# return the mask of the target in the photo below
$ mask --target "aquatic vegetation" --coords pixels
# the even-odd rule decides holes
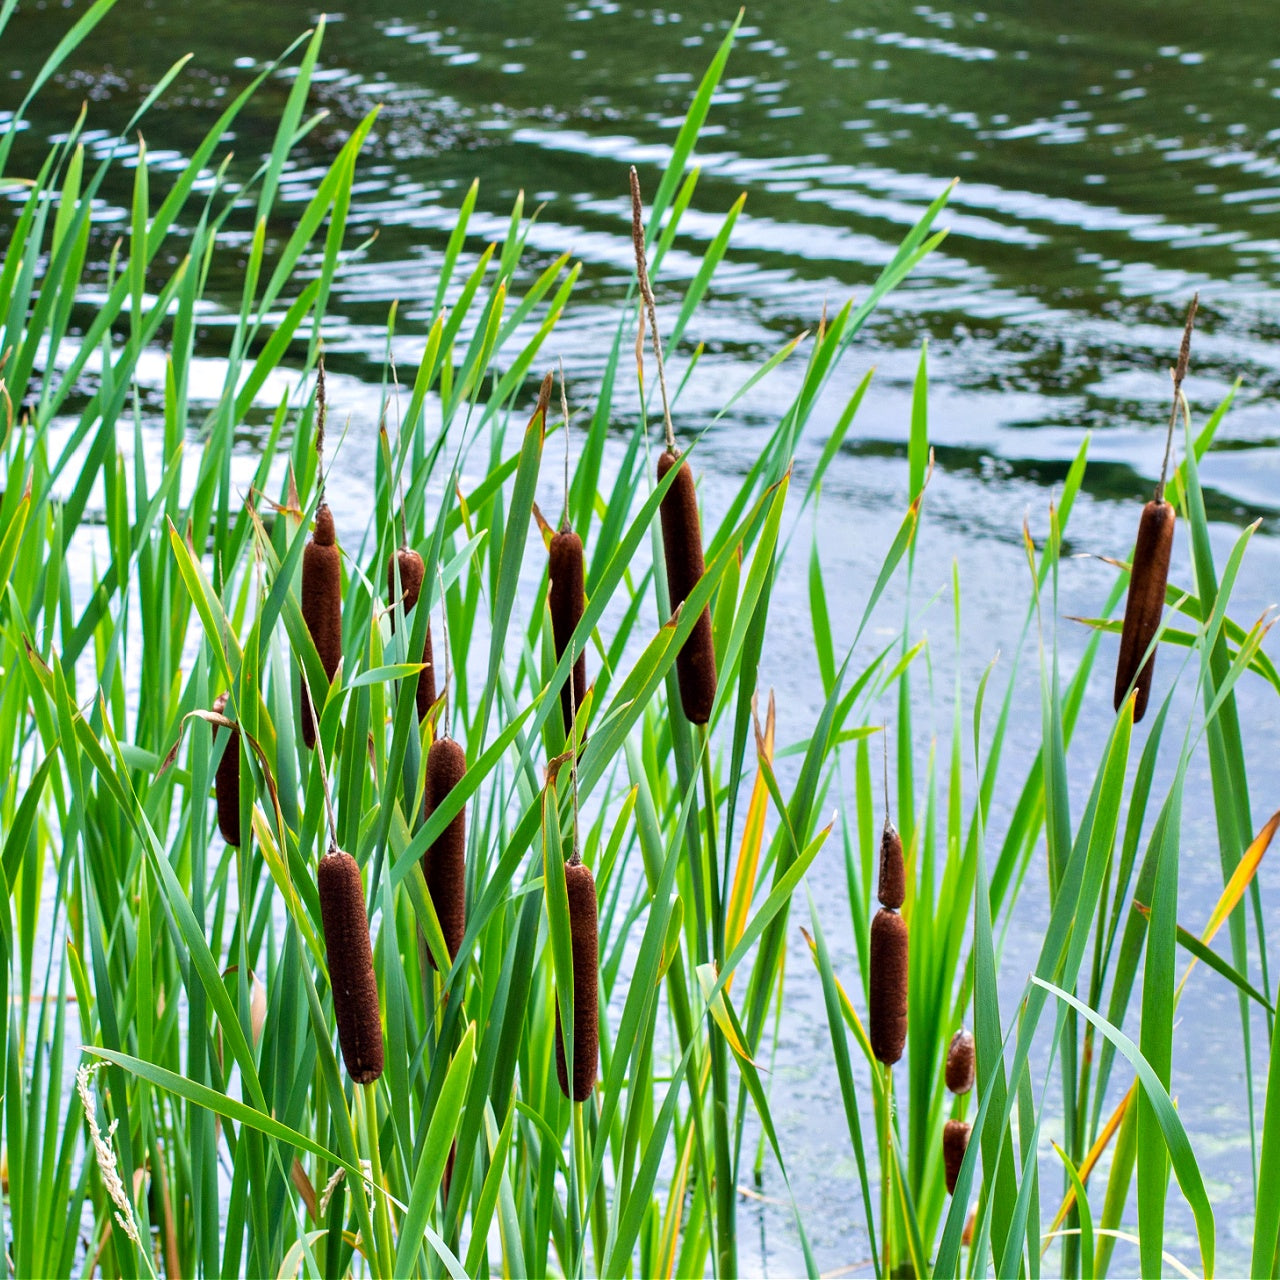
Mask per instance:
[[[104,157],[92,161],[82,118],[17,175],[19,112],[0,139],[8,240],[1,257],[0,746],[14,766],[0,793],[0,836],[6,1245],[15,1274],[737,1275],[740,1188],[755,1175],[789,1208],[806,1269],[820,1270],[787,1172],[806,1157],[779,1141],[769,1060],[790,990],[820,990],[853,1166],[848,1260],[871,1253],[874,1274],[1036,1273],[1045,1247],[1063,1275],[1104,1274],[1135,1202],[1142,1271],[1161,1269],[1169,1171],[1193,1215],[1202,1269],[1216,1265],[1215,1209],[1171,1089],[1179,946],[1240,1000],[1243,1072],[1260,1189],[1280,1174],[1280,1045],[1254,1043],[1250,1011],[1274,1012],[1256,876],[1280,820],[1254,824],[1235,684],[1280,692],[1263,644],[1271,617],[1242,628],[1228,612],[1252,529],[1216,564],[1197,468],[1227,409],[1186,430],[1167,493],[1191,547],[1191,580],[1170,584],[1141,539],[1068,677],[1053,630],[1065,533],[1087,473],[1084,441],[1038,543],[1028,535],[1027,617],[999,691],[990,671],[918,777],[916,715],[932,644],[909,609],[931,464],[925,356],[905,437],[907,493],[872,581],[827,585],[818,544],[810,545],[808,630],[785,636],[788,660],[817,669],[822,701],[796,741],[778,743],[774,700],[757,713],[775,584],[800,570],[795,548],[871,375],[845,395],[834,376],[872,310],[939,241],[947,191],[921,212],[867,296],[844,304],[762,362],[752,383],[794,358],[797,393],[716,519],[700,506],[688,448],[676,450],[652,288],[698,190],[691,157],[737,30],[718,47],[644,209],[633,171],[637,275],[606,346],[608,368],[552,533],[535,507],[549,425],[548,345],[578,279],[568,254],[530,267],[523,198],[505,240],[463,259],[478,192],[468,188],[447,241],[435,306],[403,397],[389,357],[376,420],[399,428],[324,434],[343,383],[320,362],[328,292],[348,253],[346,218],[371,115],[346,138],[305,202],[282,204],[281,180],[303,129],[324,24],[234,95],[187,161],[153,170],[134,128],[182,70],[178,63]],[[1082,811],[1071,812],[1067,750],[1100,653],[1129,576],[1146,624],[1122,657],[1123,692]],[[1198,752],[1210,767],[1225,887],[1199,935],[1177,915],[1183,783]],[[1041,850],[1048,865],[1048,924],[1015,1009],[1000,1005],[1000,937]],[[244,285],[212,395],[192,383],[209,266],[234,253]],[[228,139],[248,98],[282,67],[279,127],[261,163],[232,170]],[[812,969],[784,963],[809,869],[843,856],[848,903],[807,901]],[[1028,762],[1007,747],[1017,671],[1033,650],[1042,689],[1038,754]],[[124,169],[132,189],[126,226],[105,265],[87,252],[100,190]],[[840,424],[800,493],[791,464],[820,396],[841,394]],[[1155,643],[1185,657],[1137,742],[1144,675]],[[1270,1274],[1280,1239],[1280,1206],[1261,1191],[1252,1210],[1254,1269]],[[876,820],[871,763],[885,737],[896,743],[894,826]],[[372,500],[341,507],[343,465],[366,449]],[[686,296],[691,311],[728,251],[729,235],[710,239]],[[102,0],[75,18],[51,71],[112,7]],[[633,349],[640,412],[619,406]],[[645,335],[654,343],[661,407],[645,378]],[[964,639],[959,567],[952,578],[957,646]],[[883,617],[891,589],[908,602],[900,625]],[[1198,694],[1183,726],[1176,689]],[[1040,1149],[1055,1136],[1063,1175]]]

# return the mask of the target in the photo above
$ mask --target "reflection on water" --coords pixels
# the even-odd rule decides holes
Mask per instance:
[[[1222,542],[1250,519],[1264,519],[1239,596],[1242,622],[1262,611],[1278,566],[1280,447],[1272,408],[1280,388],[1280,64],[1267,0],[1212,6],[1181,0],[1039,6],[1000,0],[972,13],[927,4],[810,2],[754,7],[741,31],[696,157],[703,176],[657,290],[682,288],[739,192],[748,193],[724,268],[672,361],[678,370],[698,342],[707,349],[680,405],[682,429],[702,428],[758,362],[852,293],[864,293],[921,207],[956,176],[943,243],[865,329],[841,385],[876,363],[877,378],[827,483],[818,530],[830,552],[828,582],[861,582],[878,549],[849,546],[848,524],[902,506],[907,408],[922,336],[929,339],[932,435],[939,444],[927,535],[940,565],[961,556],[975,651],[961,660],[966,680],[1008,639],[1008,575],[1021,573],[1021,516],[1038,516],[1088,429],[1094,432],[1088,489],[1071,531],[1078,549],[1123,556],[1132,538],[1138,504],[1160,470],[1170,364],[1189,294],[1200,289],[1200,319],[1188,392],[1202,413],[1243,380],[1204,477]],[[583,399],[603,365],[602,322],[612,328],[631,268],[625,166],[635,162],[650,193],[691,94],[735,9],[701,0],[673,8],[598,0],[474,0],[405,9],[369,0],[330,19],[315,96],[330,113],[306,141],[284,190],[300,205],[317,171],[362,115],[382,104],[356,189],[351,243],[377,236],[334,287],[327,347],[335,374],[378,384],[389,303],[398,299],[397,359],[416,364],[453,215],[473,175],[482,183],[469,252],[504,234],[517,191],[541,210],[529,236],[528,278],[569,249],[584,271],[554,340]],[[176,92],[146,123],[152,160],[191,150],[226,97],[318,15],[302,5],[151,0],[113,17],[41,100],[31,139],[64,127],[87,95],[98,147],[176,56],[195,50]],[[777,1077],[798,1101],[781,1115],[801,1169],[798,1193],[825,1266],[865,1256],[865,1239],[849,1218],[853,1181],[840,1177],[841,1209],[815,1170],[842,1167],[820,1003],[798,980]],[[700,446],[708,503],[790,401],[799,374],[785,367],[756,389]],[[6,34],[0,112],[10,111],[66,20],[60,8],[21,8]],[[244,166],[268,147],[289,80],[272,79],[232,142]],[[1095,614],[1111,577],[1095,560],[1062,572],[1073,613]],[[774,675],[799,727],[815,698],[812,686],[776,663]],[[1238,1144],[1224,1141],[1212,1174],[1247,1194]],[[1210,1130],[1239,1098],[1222,1083],[1202,1098]],[[231,254],[215,265],[215,283],[238,299],[236,264]],[[819,409],[806,449],[818,449],[836,409]],[[1233,1024],[1203,992],[1191,1017]],[[1216,857],[1183,884],[1212,893]],[[787,1212],[760,1206],[774,1233],[789,1237]],[[127,174],[104,194],[126,218]],[[209,355],[226,339],[212,315],[202,337]],[[1105,728],[1103,711],[1085,712],[1081,734]],[[784,1272],[796,1259],[785,1241],[771,1265]],[[99,241],[103,254],[116,234],[107,208]],[[1178,544],[1173,573],[1188,576],[1186,547]],[[1015,968],[1034,941],[1009,941]],[[1249,709],[1269,725],[1270,705]]]

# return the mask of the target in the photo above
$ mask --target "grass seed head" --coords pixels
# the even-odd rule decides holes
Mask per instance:
[[[967,1093],[974,1087],[975,1044],[973,1036],[967,1029],[962,1027],[952,1038],[948,1051],[945,1070],[945,1081],[947,1089],[958,1096]]]
[[[303,550],[301,589],[301,608],[303,617],[316,648],[328,680],[332,682],[342,658],[342,600],[340,574],[341,557],[334,541],[335,533],[332,513],[327,503],[322,502],[317,511],[314,531]],[[315,746],[315,731],[305,681],[302,688],[301,713],[304,744],[310,749]]]
[[[948,1195],[954,1194],[956,1184],[966,1151],[971,1131],[971,1125],[963,1121],[953,1119],[946,1122],[943,1135],[943,1150],[946,1186]]]
[[[560,1012],[557,1001],[555,1039],[558,1082],[562,1092],[577,1103],[589,1099],[595,1086],[598,1068],[598,911],[595,881],[590,869],[583,863],[565,865],[565,873],[572,947],[574,1019],[573,1032],[573,1088],[569,1088]]]
[[[871,923],[869,961],[869,1038],[876,1059],[890,1066],[901,1058],[907,1033],[908,987],[908,931],[904,920],[897,912],[882,907],[876,914]]]
[[[240,806],[239,730],[233,728],[215,773],[215,795],[219,828],[225,843],[239,848],[241,841]],[[224,715],[229,695],[223,692],[214,702],[213,711]]]
[[[557,662],[562,657],[583,614],[585,605],[583,544],[578,534],[570,529],[562,529],[552,536],[549,551],[549,603]],[[585,653],[579,648],[570,676],[560,690],[562,717],[566,734],[571,732],[575,707],[581,707],[587,692]]]
[[[1141,720],[1147,706],[1154,667],[1155,652],[1142,662],[1159,627],[1165,598],[1175,521],[1174,508],[1168,502],[1152,500],[1146,503],[1143,509],[1136,542],[1119,652],[1114,694],[1114,707],[1118,711],[1132,685],[1136,690],[1134,721]]]
[[[895,827],[886,820],[881,840],[878,891],[878,897],[883,906],[895,910],[901,908],[905,899],[905,869],[901,837]]]
[[[355,1083],[367,1083],[378,1079],[383,1069],[384,1052],[377,988],[359,866],[349,854],[335,849],[321,859],[318,872],[318,888],[325,945],[340,1046],[347,1069]]]
[[[700,522],[695,485],[689,464],[670,450],[664,450],[658,459],[657,474],[659,483],[673,467],[678,467],[678,474],[661,502],[660,511],[667,579],[672,609],[683,603],[698,584],[705,571]],[[683,709],[688,720],[695,724],[707,724],[715,698],[717,678],[710,609],[707,604],[677,657],[676,665]]]
[[[423,856],[423,871],[429,893],[442,930],[451,960],[456,957],[465,933],[466,922],[465,805],[451,820]],[[455,739],[442,737],[432,743],[428,753],[426,784],[424,798],[424,818],[428,820],[453,788],[461,782],[466,772],[465,751]],[[428,961],[435,967],[434,959],[428,950]]]

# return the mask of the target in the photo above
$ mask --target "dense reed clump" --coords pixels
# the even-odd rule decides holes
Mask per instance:
[[[239,847],[241,842],[239,750],[239,729],[232,728],[222,756],[217,767],[215,777],[215,797],[219,830],[227,844]],[[215,701],[212,710],[218,714],[224,716],[229,694],[223,692]]]
[[[466,925],[465,805],[449,822],[442,833],[430,844],[422,859],[423,875],[452,961],[461,947]],[[427,820],[465,776],[466,769],[465,751],[456,740],[444,735],[431,744],[428,754],[423,818]],[[428,962],[435,968],[435,960],[428,949]]]
[[[549,549],[549,586],[548,597],[557,662],[561,659],[583,614],[585,605],[583,541],[566,520],[552,537]],[[587,690],[585,653],[579,648],[569,678],[560,689],[563,722],[566,734],[571,731],[576,707],[582,706]]]
[[[555,1040],[558,1083],[562,1092],[576,1102],[583,1102],[591,1096],[596,1081],[599,1051],[598,1006],[598,907],[595,880],[588,866],[580,862],[569,862],[565,867],[572,949],[573,1003],[573,1077],[571,1091],[567,1071],[563,1032],[559,1008],[557,1003]]]
[[[666,571],[672,610],[683,604],[705,573],[701,527],[695,486],[689,463],[669,448],[658,457],[657,476],[660,483],[672,468],[678,468],[678,474],[661,501],[660,510]],[[717,677],[710,608],[706,605],[675,660],[683,710],[690,723],[705,724],[709,721],[716,693]]]
[[[418,603],[424,578],[424,562],[417,551],[401,546],[389,560],[387,569],[388,597],[391,613],[391,625],[393,633],[396,625],[395,605],[397,601],[396,582],[397,566],[399,571],[400,592],[404,613],[408,614]],[[415,698],[417,713],[420,722],[425,719],[436,700],[436,692],[430,619],[428,618],[422,658],[423,668],[419,675]]]
[[[943,1137],[943,1151],[946,1187],[949,1195],[954,1194],[956,1184],[966,1151],[971,1131],[971,1125],[964,1121],[952,1119],[945,1123]]]
[[[384,1056],[378,994],[359,866],[350,855],[334,847],[321,859],[318,872],[318,888],[327,959],[340,1044],[344,1061],[353,1081],[363,1084],[377,1080],[382,1073]]]
[[[952,1038],[948,1051],[945,1069],[945,1081],[947,1089],[955,1095],[967,1094],[973,1087],[975,1076],[975,1043],[972,1033],[962,1027]]]
[[[1175,422],[1181,406],[1181,386],[1189,366],[1190,344],[1199,295],[1195,295],[1189,307],[1174,377],[1174,401],[1169,423],[1161,474],[1154,498],[1144,504],[1135,545],[1120,644],[1113,699],[1114,708],[1118,711],[1131,688],[1135,691],[1134,722],[1141,721],[1148,703],[1155,662],[1154,639],[1159,629],[1166,592],[1175,523],[1175,508],[1163,498]]]
[[[328,679],[331,683],[342,659],[342,600],[340,574],[340,554],[335,544],[335,526],[330,506],[322,500],[317,510],[314,531],[303,551],[301,595],[301,611]],[[315,746],[315,728],[307,683],[304,678],[301,696],[301,715],[304,744],[310,749]]]

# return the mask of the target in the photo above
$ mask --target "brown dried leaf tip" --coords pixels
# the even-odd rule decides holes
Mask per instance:
[[[347,1070],[355,1083],[367,1083],[378,1079],[382,1072],[384,1059],[378,995],[359,867],[351,855],[335,849],[321,859],[317,876],[322,923],[340,1045]]]
[[[461,945],[466,928],[465,805],[449,822],[442,833],[428,848],[423,856],[422,867],[427,886],[451,959],[455,958]],[[466,771],[465,751],[453,738],[443,737],[433,742],[428,752],[426,784],[424,798],[424,819],[428,820],[455,787],[461,783]],[[428,960],[432,967],[437,967],[428,948]]]
[[[398,565],[404,614],[408,614],[418,603],[424,578],[424,566],[421,556],[412,549],[400,548],[388,562],[388,598],[391,609],[391,626],[393,633],[396,625],[396,570]],[[430,620],[428,619],[422,658],[423,668],[419,675],[415,699],[418,718],[420,722],[426,718],[437,697],[434,671]]]
[[[961,1095],[969,1092],[973,1087],[975,1075],[975,1044],[973,1036],[967,1029],[962,1027],[952,1038],[948,1051],[945,1070],[945,1081],[947,1089],[954,1094]]]
[[[1135,548],[1119,652],[1114,694],[1114,708],[1119,710],[1131,686],[1135,687],[1134,722],[1140,721],[1147,707],[1155,660],[1155,650],[1143,661],[1159,627],[1165,598],[1175,521],[1174,507],[1166,501],[1146,502],[1141,516]]]
[[[215,796],[219,829],[225,842],[238,848],[241,842],[239,750],[239,730],[233,728],[216,770],[215,779]],[[215,701],[211,710],[224,716],[229,694],[223,693]]]
[[[971,1130],[971,1124],[955,1119],[945,1122],[943,1137],[943,1150],[946,1186],[948,1195],[953,1195],[962,1163],[966,1152]]]
[[[895,910],[901,908],[905,899],[905,867],[901,837],[895,827],[886,819],[882,835],[880,850],[878,897],[883,906]]]
[[[555,1039],[558,1083],[562,1092],[576,1102],[583,1102],[590,1097],[595,1086],[598,1068],[598,916],[596,886],[590,869],[583,863],[565,865],[572,952],[574,1019],[573,1024],[573,1087],[570,1093],[559,1006],[557,1001]]]
[[[333,681],[342,657],[342,601],[340,575],[340,554],[335,544],[335,529],[332,513],[327,503],[321,502],[317,510],[314,531],[303,550],[301,589],[301,611],[329,682]],[[311,750],[315,744],[315,730],[307,685],[304,680],[301,697],[301,717],[304,744]]]
[[[549,588],[548,599],[551,615],[554,644],[557,662],[562,658],[585,609],[584,558],[582,539],[571,528],[563,527],[552,536],[549,551]],[[571,732],[575,709],[582,706],[587,692],[585,653],[581,648],[576,655],[570,677],[561,688],[562,717],[566,735]]]
[[[669,595],[673,611],[687,599],[705,573],[702,539],[695,484],[689,464],[670,450],[664,450],[658,459],[657,474],[659,483],[673,467],[678,467],[677,476],[661,501],[660,512]],[[716,692],[717,676],[709,603],[704,608],[677,657],[676,664],[682,705],[687,719],[693,724],[706,724],[710,717]]]
[[[883,908],[876,912],[871,924],[869,958],[869,1037],[874,1055],[880,1062],[891,1065],[901,1059],[907,1034],[908,990],[908,930],[904,920],[896,911]]]

